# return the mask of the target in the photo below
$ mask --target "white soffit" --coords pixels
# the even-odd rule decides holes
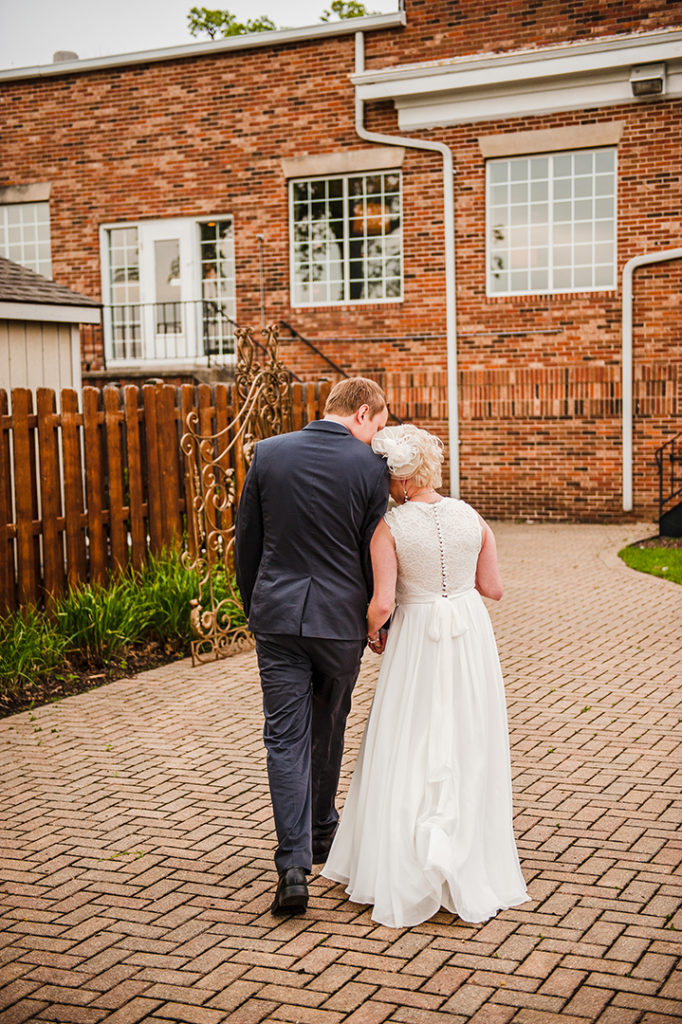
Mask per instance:
[[[676,29],[500,54],[473,55],[450,60],[365,71],[351,77],[360,99],[366,102],[392,99],[398,111],[400,131],[405,131],[503,118],[545,114],[564,110],[590,108],[621,103],[642,103],[648,101],[633,97],[630,81],[630,70],[637,65],[663,63],[667,65],[666,93],[655,100],[682,96],[682,29]]]

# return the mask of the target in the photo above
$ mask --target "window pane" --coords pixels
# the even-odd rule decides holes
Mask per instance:
[[[597,265],[595,269],[594,282],[595,286],[614,287],[614,271],[613,266],[601,266]]]
[[[0,206],[0,255],[48,277],[51,277],[49,215],[49,202],[8,204]]]
[[[346,176],[292,183],[292,261],[293,295],[295,303],[324,303],[394,298],[401,294],[402,250],[400,201],[401,175],[397,172],[391,172]],[[307,290],[298,286],[307,280],[315,284]]]
[[[585,150],[546,156],[489,161],[487,167],[488,263],[488,292],[492,293],[612,287],[615,274],[615,149]]]
[[[536,202],[547,200],[548,196],[548,183],[545,179],[540,181],[531,181],[530,198],[531,202],[538,203]]]
[[[531,159],[530,164],[530,175],[532,179],[546,179],[548,174],[548,157],[539,157]]]
[[[547,289],[548,285],[548,274],[547,270],[532,270],[530,277],[530,289],[533,291],[543,291]]]
[[[595,170],[597,173],[607,171],[613,172],[615,168],[615,150],[611,149],[605,149],[595,151]]]
[[[555,200],[566,199],[570,199],[572,192],[572,183],[569,178],[563,179],[564,178],[554,180],[554,196]]]

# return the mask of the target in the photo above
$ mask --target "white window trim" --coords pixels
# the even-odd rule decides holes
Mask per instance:
[[[51,213],[49,198],[50,186],[36,185],[27,186],[10,186],[0,190],[0,218],[9,232],[9,226],[4,212],[17,207],[24,210],[28,207],[45,206],[47,210],[47,240],[38,239],[34,242],[36,257],[26,261],[24,250],[27,244],[24,234],[25,221],[21,212],[21,235],[20,244],[23,258],[17,259],[9,254],[10,246],[16,245],[5,236],[5,250],[0,255],[51,280],[53,272],[52,257],[52,246]],[[39,255],[40,246],[46,241],[49,251],[48,257],[44,258]]]
[[[558,295],[592,293],[606,293],[616,291],[618,287],[617,264],[618,242],[618,152],[615,146],[594,147],[614,149],[614,225],[615,229],[613,245],[614,260],[613,265],[613,283],[608,285],[558,288],[496,291],[491,290],[490,241],[490,205],[488,201],[489,178],[491,161],[486,161],[485,172],[485,205],[486,209],[485,246],[485,275],[487,299],[501,299],[513,297],[534,297],[548,295]],[[562,154],[571,155],[575,150],[568,150],[543,153],[528,153],[528,157],[543,156],[554,157]],[[550,238],[548,242],[549,260],[548,268],[551,272],[552,249],[552,233],[553,223],[549,221]],[[548,204],[550,210],[553,202],[553,177],[549,179]],[[524,154],[515,154],[507,157],[494,158],[512,160]]]
[[[401,242],[400,267],[400,295],[383,298],[376,298],[331,300],[303,302],[295,300],[295,250],[294,227],[294,185],[300,181],[340,179],[344,180],[362,174],[371,174],[375,169],[349,172],[342,174],[326,174],[308,175],[298,178],[291,178],[288,183],[289,231],[290,304],[292,309],[307,309],[341,307],[356,308],[360,306],[386,305],[404,302],[404,233],[403,210],[403,178],[401,168],[394,165],[383,168],[376,173],[383,173],[394,171],[400,176],[400,220]],[[350,262],[347,250],[348,237],[346,231],[347,226],[344,220],[344,250],[343,254],[344,276],[344,291],[348,295],[350,286],[349,272]],[[347,193],[344,188],[344,207],[347,202]]]

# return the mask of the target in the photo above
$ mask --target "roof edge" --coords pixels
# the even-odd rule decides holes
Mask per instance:
[[[97,325],[101,323],[101,305],[96,306],[73,304],[46,303],[41,301],[14,300],[0,299],[0,320],[29,321],[75,324],[93,324]]]
[[[106,69],[113,67],[197,57],[253,48],[261,48],[315,40],[321,38],[404,26],[406,22],[405,11],[398,11],[385,14],[366,16],[298,28],[277,30],[234,36],[213,40],[145,51],[50,64],[0,70],[0,82],[20,79],[62,76]]]
[[[622,33],[585,39],[558,42],[543,46],[499,51],[482,51],[429,61],[418,62],[367,69],[350,75],[351,82],[358,86],[405,80],[418,77],[436,77],[454,72],[510,66],[544,61],[549,58],[600,53],[613,53],[630,48],[644,47],[653,43],[674,41],[682,44],[682,25],[631,33]]]

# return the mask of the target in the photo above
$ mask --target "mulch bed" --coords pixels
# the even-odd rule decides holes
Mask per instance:
[[[682,537],[667,537],[655,536],[634,542],[630,547],[647,548],[670,548],[677,549],[682,548]]]
[[[117,679],[135,675],[185,657],[189,654],[188,646],[179,640],[172,643],[168,641],[148,640],[143,643],[124,648],[117,658],[105,664],[70,661],[62,667],[60,677],[44,677],[22,686],[22,693],[15,695],[0,695],[0,718],[87,691]]]

